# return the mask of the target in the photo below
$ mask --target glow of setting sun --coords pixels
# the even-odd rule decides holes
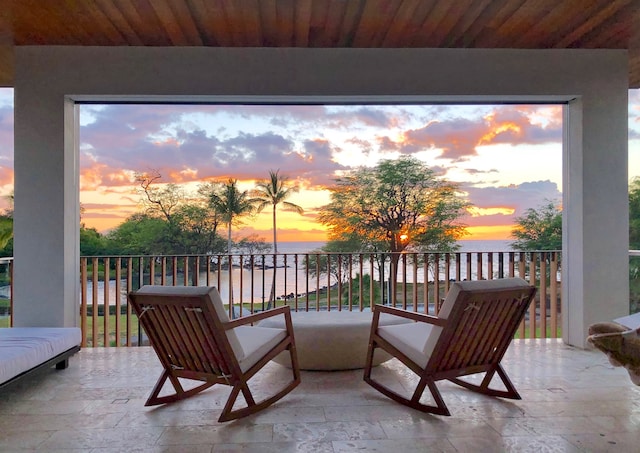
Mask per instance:
[[[496,207],[484,208],[473,206],[469,208],[468,207],[467,212],[473,217],[480,217],[484,216],[500,214],[505,215],[511,215],[515,213],[515,209],[511,208],[503,207]]]
[[[505,123],[499,125],[481,137],[478,143],[480,145],[490,143],[494,140],[493,139],[501,133],[509,131],[513,131],[517,133],[521,132],[521,127],[514,123]]]
[[[492,226],[471,226],[467,227],[467,231],[468,235],[460,239],[486,240],[503,240],[511,238],[511,232],[513,228],[513,225],[494,225]]]

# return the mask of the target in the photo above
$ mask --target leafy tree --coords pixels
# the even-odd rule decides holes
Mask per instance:
[[[268,253],[272,250],[272,246],[266,243],[265,239],[254,234],[243,238],[235,244],[236,249],[238,249],[240,253],[250,255],[263,254]]]
[[[629,243],[630,249],[636,250],[640,249],[640,178],[634,178],[631,182],[629,188]]]
[[[243,238],[235,244],[235,248],[243,255],[249,255],[244,257],[244,261],[243,265],[250,265],[251,255],[262,255],[270,252],[272,248],[264,239],[255,235],[251,235]],[[254,257],[254,264],[262,264],[262,257]]]
[[[173,215],[173,221],[176,232],[176,241],[179,245],[180,249],[179,253],[192,254],[197,254],[214,253],[224,249],[224,242],[221,237],[217,234],[217,230],[219,223],[219,217],[209,207],[194,203],[186,203],[178,207]]]
[[[562,250],[562,210],[552,201],[546,199],[545,203],[537,208],[530,208],[525,211],[524,215],[515,218],[516,225],[512,230],[511,235],[517,240],[511,243],[511,247],[517,250],[535,251],[536,250]]]
[[[161,181],[161,174],[153,169],[150,173],[135,173],[135,180],[139,183],[143,197],[143,201],[148,213],[153,216],[160,215],[171,223],[174,210],[184,201],[185,197],[183,189],[177,185],[172,183],[166,185],[162,188],[155,185]]]
[[[13,191],[5,197],[11,206],[7,209],[6,209],[3,215],[0,215],[0,256],[13,256],[13,217],[14,195]]]
[[[152,255],[167,254],[171,253],[170,243],[164,241],[169,233],[167,222],[163,219],[143,213],[136,213],[129,217],[121,224],[116,228],[107,234],[107,245],[111,254],[126,255]]]
[[[148,173],[136,173],[135,178],[139,185],[142,196],[141,201],[144,207],[144,213],[150,217],[158,218],[165,221],[165,230],[162,237],[163,245],[162,244],[163,253],[186,253],[185,247],[187,245],[182,241],[183,237],[180,230],[180,222],[181,218],[175,214],[180,208],[187,201],[185,193],[182,187],[172,183],[161,186],[157,185],[161,182],[162,177],[158,171],[153,170]]]
[[[143,248],[152,246],[155,253],[172,254],[190,254],[209,253],[219,251],[224,248],[217,233],[220,217],[211,207],[209,201],[211,192],[221,187],[221,183],[206,183],[199,186],[198,190],[199,198],[190,200],[182,187],[175,184],[167,184],[163,186],[158,186],[162,176],[156,171],[148,173],[136,173],[136,180],[139,184],[142,195],[142,203],[145,208],[143,217],[136,217],[131,219],[146,222],[142,226],[145,233]],[[151,218],[161,220],[164,226],[157,222],[149,222]],[[149,235],[157,235],[153,240]]]
[[[303,208],[285,200],[298,191],[297,186],[288,186],[288,177],[279,175],[279,170],[274,171],[270,170],[268,180],[261,181],[256,184],[256,189],[254,195],[258,201],[256,206],[257,212],[261,212],[266,206],[272,206],[273,236],[273,247],[274,253],[278,254],[277,243],[277,230],[276,211],[279,204],[283,205],[283,210],[295,212],[299,214],[303,214]]]
[[[94,228],[86,228],[83,223],[80,228],[80,256],[95,256],[104,255],[106,252],[106,239]]]
[[[339,254],[328,253],[321,249],[317,250],[313,250],[308,253],[308,261],[306,256],[301,256],[302,264],[306,269],[309,275],[313,278],[327,276],[334,280],[337,283],[345,284],[349,278],[347,258]]]
[[[631,250],[640,250],[640,178],[634,178],[629,185],[629,246]],[[629,263],[630,283],[630,313],[635,313],[640,311],[640,257],[636,256],[630,256]]]
[[[330,240],[320,249],[309,252],[308,267],[306,258],[303,258],[302,264],[306,269],[310,276],[315,278],[319,275],[327,275],[332,277],[335,281],[343,283],[347,282],[349,277],[347,264],[344,257],[340,257],[339,253],[348,254],[352,254],[361,251],[361,242],[353,239],[345,240]],[[352,258],[357,265],[357,255]],[[328,259],[328,254],[332,254],[331,259]]]
[[[360,288],[362,285],[362,305],[366,307],[371,306],[371,286],[373,283],[373,301],[380,300],[380,296],[381,290],[379,286],[375,284],[370,274],[366,274],[362,277],[359,273],[352,279],[351,290],[351,303],[355,305],[360,303]],[[348,300],[349,296],[349,288],[344,286],[342,292],[344,299]]]
[[[13,237],[13,221],[12,217],[6,216],[0,216],[0,249],[4,249],[8,245],[10,241]]]
[[[458,221],[470,204],[459,194],[457,185],[437,177],[434,172],[421,161],[413,157],[404,156],[396,160],[384,160],[372,168],[363,167],[335,180],[338,184],[330,190],[331,203],[321,208],[320,221],[329,228],[329,238],[333,240],[357,240],[361,242],[363,249],[392,252],[392,264],[396,270],[400,252],[408,248],[420,250],[455,250],[455,241],[465,233],[465,226]]]

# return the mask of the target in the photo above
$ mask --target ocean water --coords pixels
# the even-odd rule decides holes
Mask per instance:
[[[460,246],[459,252],[504,252],[513,251],[509,244],[513,241],[507,240],[461,240],[457,242]],[[319,249],[327,243],[325,242],[282,242],[278,244],[278,249],[280,253],[307,253]]]

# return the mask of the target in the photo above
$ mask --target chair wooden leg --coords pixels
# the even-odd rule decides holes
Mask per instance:
[[[448,416],[450,413],[442,397],[433,380],[427,377],[422,377],[410,399],[403,396],[386,387],[373,379],[371,375],[372,369],[372,361],[375,350],[378,346],[375,340],[371,340],[368,349],[363,378],[365,382],[386,396],[399,403],[422,412]],[[419,402],[424,392],[424,391],[428,387],[436,405],[426,405]]]
[[[176,377],[172,376],[165,370],[158,380],[153,389],[144,406],[151,406],[174,402],[194,395],[214,385],[214,382],[206,382],[187,391],[185,391]],[[167,379],[169,379],[176,393],[174,393],[160,397],[158,396],[165,384]]]
[[[457,378],[451,378],[449,380],[463,387],[481,394],[512,399],[521,399],[520,395],[504,370],[499,363],[495,369],[488,371],[480,385],[473,384]],[[502,390],[489,388],[490,383],[496,371],[506,389]]]
[[[301,380],[295,348],[290,347],[293,379],[282,389],[277,393],[269,398],[256,403],[246,381],[241,382],[235,385],[223,410],[218,421],[223,422],[241,418],[257,412],[271,405],[286,395],[299,385]],[[242,392],[247,406],[233,411],[233,407],[240,392]]]
[[[369,345],[363,379],[367,383],[386,396],[399,403],[422,412],[448,416],[450,413],[439,392],[434,381],[426,377],[422,377],[411,398],[409,399],[401,395],[386,387],[372,378],[371,374],[372,368],[372,359],[376,346],[375,341]],[[419,402],[426,388],[428,387],[436,405],[426,405]]]
[[[220,422],[228,421],[240,417],[239,415],[234,416],[231,414],[236,414],[240,410],[233,412],[232,409],[234,404],[241,390],[244,390],[242,386],[247,387],[246,382],[239,382],[232,387],[232,390],[220,416],[218,420]],[[249,391],[248,387],[245,391]]]
[[[422,412],[448,416],[450,415],[450,413],[442,398],[440,393],[433,381],[429,381],[422,385],[423,391],[419,392],[417,388],[411,399],[405,397],[384,386],[370,377],[364,377],[364,381],[386,396],[399,403]],[[424,390],[427,386],[428,387],[436,405],[427,405],[419,402]]]
[[[283,397],[299,385],[300,379],[299,378],[292,381],[280,391],[271,397],[256,403],[254,400],[246,383],[240,383],[233,387],[233,389],[225,406],[218,420],[220,422],[224,422],[244,417],[257,412],[271,405]],[[248,391],[252,403],[247,402],[247,406],[236,410],[231,410],[241,390],[244,396]]]
[[[291,367],[293,374],[293,380],[299,382],[300,384],[301,378],[299,364],[297,356],[297,351],[294,343],[289,349],[291,363]]]

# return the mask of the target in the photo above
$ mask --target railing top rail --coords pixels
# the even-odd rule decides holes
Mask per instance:
[[[300,256],[311,255],[380,255],[384,254],[388,255],[417,254],[456,254],[479,253],[483,254],[490,253],[561,253],[561,250],[467,250],[463,251],[457,250],[444,251],[440,250],[416,251],[408,250],[401,252],[379,251],[358,251],[330,252],[318,250],[320,251],[298,252],[280,252],[276,253],[272,252],[256,253],[213,253],[191,254],[174,254],[166,255],[162,254],[130,255],[82,255],[81,258],[170,258],[212,257],[237,256],[262,256],[267,257],[276,255],[279,256],[292,256],[296,255]],[[636,256],[634,253],[640,254],[640,251],[629,251],[630,255]],[[4,258],[11,260],[14,258]]]

